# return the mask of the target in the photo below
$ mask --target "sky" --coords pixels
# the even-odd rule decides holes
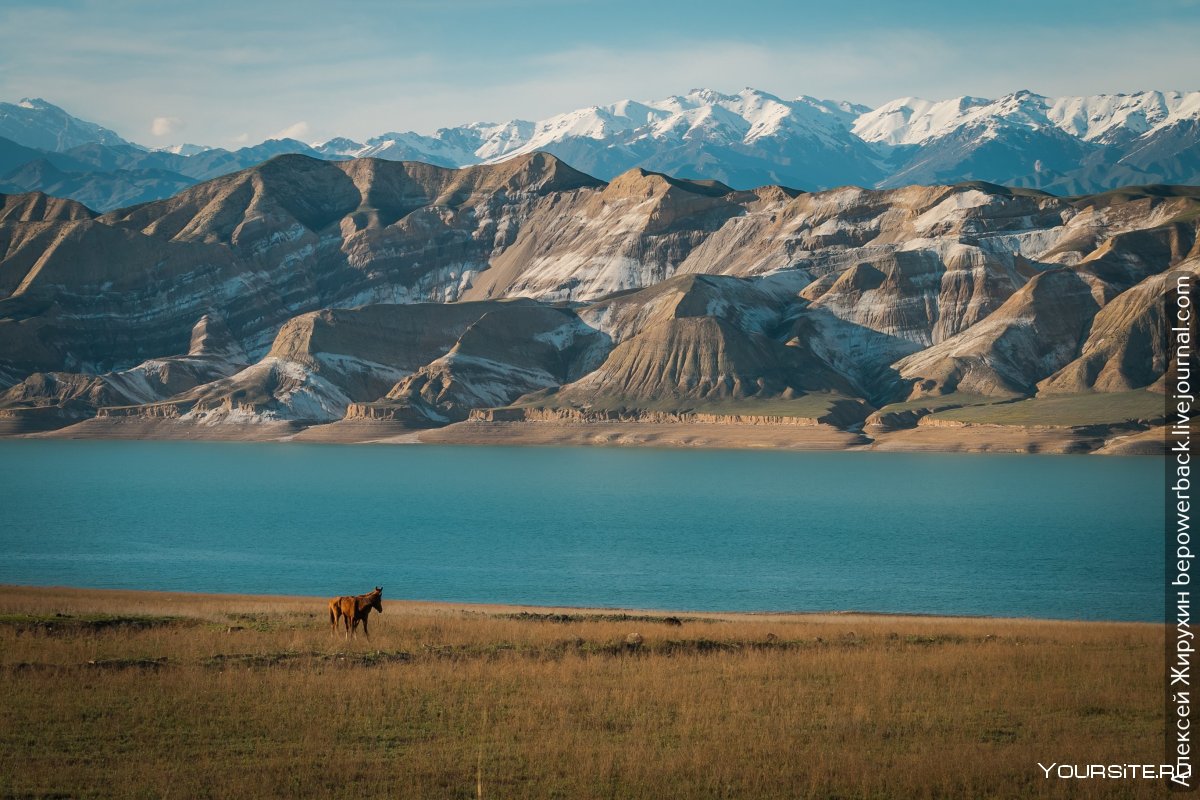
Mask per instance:
[[[395,0],[391,1],[225,0],[185,3],[140,0],[0,0],[0,100],[40,97],[138,142],[155,146],[184,142],[229,147],[284,135],[312,142],[340,135],[361,140],[388,131],[431,131],[470,122],[539,118],[621,99],[655,100],[701,87],[733,93],[749,85],[788,99],[802,94],[875,106],[898,97],[1000,96],[1023,88],[1051,96],[1200,88],[1200,0],[1009,0],[997,3],[860,0],[850,3],[611,0]]]

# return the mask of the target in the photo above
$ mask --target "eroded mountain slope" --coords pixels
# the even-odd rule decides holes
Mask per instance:
[[[97,216],[77,204],[34,195],[6,196],[0,204],[0,377],[6,419],[34,411],[60,423],[97,414],[153,414],[218,424],[250,419],[319,424],[356,414],[428,425],[463,419],[473,410],[514,404],[589,406],[599,397],[627,408],[695,408],[697,404],[753,398],[785,401],[809,394],[859,398],[866,407],[950,392],[1000,398],[1046,393],[1123,391],[1155,385],[1165,370],[1160,303],[1172,284],[1168,270],[1195,271],[1200,191],[1186,187],[1140,187],[1073,199],[979,183],[872,191],[850,187],[812,194],[775,187],[736,192],[718,182],[682,180],[638,169],[601,183],[544,154],[535,153],[498,164],[462,169],[364,159],[333,163],[292,155],[190,188],[173,198]]]

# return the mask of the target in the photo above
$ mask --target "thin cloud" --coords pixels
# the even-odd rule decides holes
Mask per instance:
[[[150,128],[151,134],[156,137],[163,137],[172,135],[185,127],[183,120],[177,117],[158,116],[153,119]]]
[[[308,135],[310,129],[309,124],[305,121],[299,121],[271,135],[269,138],[274,139],[301,139]]]

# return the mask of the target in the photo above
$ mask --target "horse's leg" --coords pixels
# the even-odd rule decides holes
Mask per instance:
[[[364,630],[364,634],[368,640],[370,639],[369,635],[368,626],[368,621],[369,613],[363,616],[362,621],[362,625]]]

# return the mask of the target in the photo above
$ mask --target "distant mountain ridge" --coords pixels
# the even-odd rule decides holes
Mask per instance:
[[[369,157],[455,167],[495,163],[536,151],[545,151],[604,181],[636,167],[684,178],[716,179],[738,190],[773,184],[814,191],[848,184],[871,188],[954,183],[975,180],[1073,195],[1153,183],[1200,184],[1200,91],[1163,91],[1051,98],[1022,90],[994,100],[970,96],[938,101],[902,97],[876,108],[803,96],[789,100],[749,87],[733,95],[702,88],[654,102],[625,101],[579,109],[538,121],[481,122],[441,129],[432,134],[390,131],[362,142],[340,137],[310,145],[291,139],[273,140],[234,151],[183,144],[152,150],[125,140],[106,128],[76,118],[42,99],[0,104],[0,192],[42,191],[74,199],[100,211],[171,196],[183,187],[260,163],[276,155],[291,153],[332,160]]]
[[[55,152],[61,152],[79,145],[93,143],[108,145],[126,145],[131,144],[114,132],[99,125],[76,118],[60,108],[40,98],[25,98],[15,104],[0,102],[0,136],[28,147]]]

